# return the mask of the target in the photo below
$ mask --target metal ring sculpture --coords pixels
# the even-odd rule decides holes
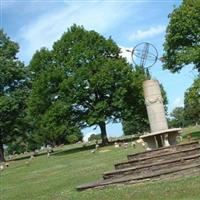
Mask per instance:
[[[149,68],[153,66],[156,62],[158,59],[158,52],[154,45],[151,44],[146,42],[142,42],[135,46],[131,52],[131,56],[134,64],[137,65],[138,65],[144,68]]]

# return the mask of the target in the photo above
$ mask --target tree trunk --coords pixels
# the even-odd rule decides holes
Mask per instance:
[[[106,127],[106,123],[105,122],[101,122],[100,124],[99,122],[99,125],[101,132],[102,143],[103,145],[107,145],[109,142],[107,136]]]
[[[5,162],[4,151],[3,145],[0,140],[0,162]]]

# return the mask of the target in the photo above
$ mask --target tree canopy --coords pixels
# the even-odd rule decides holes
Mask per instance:
[[[171,113],[170,112],[171,119],[169,121],[169,126],[172,127],[185,127],[186,123],[184,116],[184,111],[185,113],[184,107],[176,107],[176,109],[175,107]]]
[[[21,62],[15,57],[18,52],[19,48],[18,44],[10,40],[10,38],[0,29],[0,75],[1,73],[0,80],[0,161],[4,161],[3,144],[7,144],[7,143],[12,141],[17,136],[23,132],[24,124],[24,120],[23,120],[25,113],[26,104],[25,103],[28,93],[28,89],[26,81],[26,70],[22,62]]]
[[[145,132],[145,131],[149,130],[149,125],[146,107],[145,104],[143,92],[143,81],[147,80],[148,79],[148,75],[145,72],[145,70],[139,66],[136,66],[134,70],[132,85],[133,83],[136,87],[137,85],[138,94],[137,99],[138,97],[137,103],[137,107],[134,103],[134,99],[136,98],[132,95],[134,95],[134,91],[130,91],[130,95],[128,100],[126,100],[126,104],[129,104],[125,107],[127,108],[125,111],[125,115],[123,118],[122,123],[123,127],[123,131],[125,135],[131,135]]]
[[[200,73],[200,14],[200,1],[196,0],[183,0],[182,4],[178,7],[173,10],[173,11],[169,16],[169,23],[167,28],[164,46],[164,54],[163,56],[164,68],[169,70],[173,72],[177,72],[181,70],[185,65],[192,64]]]

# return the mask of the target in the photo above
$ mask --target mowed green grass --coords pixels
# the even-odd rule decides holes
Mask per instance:
[[[183,129],[183,133],[182,134],[183,138],[187,138],[188,134],[189,135],[194,139],[199,139],[200,141],[200,125],[196,126],[194,126],[188,127]]]
[[[25,164],[26,160],[13,161],[0,175],[0,199],[3,200],[79,200],[116,200],[120,199],[124,200],[128,200],[132,199],[137,200],[149,199],[156,200],[171,200],[175,199],[188,200],[200,200],[200,176],[183,178],[176,180],[142,183],[138,185],[114,186],[110,186],[103,189],[98,189],[88,190],[80,192],[76,191],[76,186],[101,179],[103,172],[113,169],[113,164],[120,161],[126,160],[126,155],[132,153],[144,150],[140,146],[135,149],[131,147],[126,149],[122,148],[115,148],[111,146],[108,147],[100,148],[100,151],[105,150],[110,150],[106,152],[99,152],[92,154],[90,150],[76,152],[63,150],[47,159],[46,155],[36,157],[29,165]],[[72,147],[63,147],[67,149]]]

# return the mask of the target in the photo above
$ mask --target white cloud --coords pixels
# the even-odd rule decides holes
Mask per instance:
[[[131,52],[133,48],[131,47],[122,47],[121,45],[120,49],[121,49],[120,55],[125,58],[126,58],[129,63],[133,63],[132,59]]]
[[[184,105],[184,98],[180,97],[179,97],[175,99],[172,105],[173,105],[173,109],[177,107],[183,107]]]
[[[150,29],[143,30],[139,30],[130,35],[129,40],[131,41],[136,40],[140,40],[144,39],[151,38],[164,32],[166,28],[166,27],[162,25],[158,25],[158,26],[148,28]]]
[[[101,33],[101,34],[106,32],[114,27],[119,25],[132,11],[127,4],[125,6],[121,3],[114,4],[107,3],[103,1],[103,2],[83,4],[67,3],[63,8],[56,11],[50,13],[46,13],[30,23],[22,27],[19,34],[22,38],[20,39],[25,42],[22,46],[23,58],[30,59],[32,54],[39,48],[43,46],[50,48],[55,41],[66,31],[68,27],[75,23],[79,25],[83,25],[86,29],[93,30]]]

